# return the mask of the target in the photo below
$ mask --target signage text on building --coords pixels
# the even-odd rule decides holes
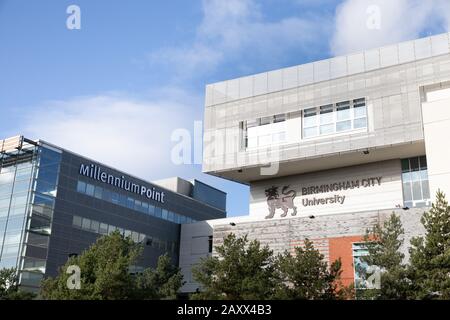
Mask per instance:
[[[123,176],[118,177],[104,171],[98,166],[93,164],[87,165],[81,164],[80,167],[79,174],[101,182],[109,184],[126,191],[141,195],[146,197],[149,199],[160,202],[160,203],[164,203],[165,193],[161,191],[157,191],[155,187],[147,188],[146,186],[134,183],[128,180]]]
[[[377,177],[370,177],[362,179],[349,180],[327,184],[308,186],[301,188],[302,200],[301,204],[305,207],[309,206],[326,205],[330,205],[334,204],[343,205],[347,196],[340,194],[335,194],[325,197],[308,197],[306,196],[334,192],[340,192],[357,188],[364,188],[377,186],[381,185],[382,176]],[[280,217],[285,217],[290,209],[292,209],[291,213],[293,216],[297,214],[297,208],[294,203],[294,200],[297,195],[296,190],[288,190],[290,186],[284,186],[280,195],[277,186],[272,186],[272,187],[265,190],[265,191],[269,213],[266,217],[266,219],[273,218],[277,209],[281,209],[283,212]]]

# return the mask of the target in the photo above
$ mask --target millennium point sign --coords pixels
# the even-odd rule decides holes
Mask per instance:
[[[123,190],[144,196],[152,200],[164,203],[165,193],[161,191],[157,191],[154,186],[149,188],[143,185],[137,184],[127,180],[123,175],[119,177],[112,174],[108,173],[98,166],[93,164],[87,165],[81,164],[80,167],[79,174],[104,183],[112,185]]]
[[[381,185],[382,176],[377,177],[370,177],[362,179],[349,180],[327,184],[308,186],[301,188],[302,200],[301,204],[305,207],[323,205],[331,205],[335,204],[339,205],[343,205],[347,196],[340,193],[343,191],[361,188],[367,188]],[[297,195],[297,190],[289,189],[289,185],[283,187],[280,194],[277,186],[273,186],[265,190],[267,201],[269,214],[264,218],[268,219],[273,218],[277,209],[281,209],[283,212],[280,217],[285,217],[291,209],[291,215],[294,216],[297,214],[297,208],[293,202]],[[324,197],[310,196],[313,195],[318,195],[333,192],[336,194]]]

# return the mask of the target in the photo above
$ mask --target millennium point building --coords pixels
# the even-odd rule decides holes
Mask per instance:
[[[355,282],[357,287],[364,286],[356,267],[366,252],[362,240],[367,228],[384,221],[393,211],[400,216],[405,230],[405,251],[411,237],[424,233],[419,218],[431,204],[438,188],[450,195],[450,150],[447,146],[450,135],[450,62],[449,33],[429,37],[329,59],[212,84],[206,86],[204,152],[203,170],[207,173],[251,186],[249,216],[203,221],[181,226],[180,264],[187,282],[183,289],[186,293],[199,288],[192,277],[191,268],[201,257],[214,253],[214,245],[220,245],[227,234],[248,235],[249,239],[257,239],[278,253],[301,245],[308,237],[329,262],[341,257],[343,266],[342,280],[345,285]]]
[[[59,267],[65,264],[69,256],[79,254],[95,242],[98,237],[117,230],[134,241],[142,243],[144,248],[142,256],[130,272],[138,272],[146,267],[155,266],[158,257],[166,252],[171,256],[173,263],[177,264],[179,255],[180,225],[198,221],[225,217],[226,194],[197,180],[192,183],[178,178],[174,178],[152,183],[140,179],[43,141],[33,141],[20,136],[0,141],[0,267],[14,267],[19,270],[21,287],[33,291],[38,289],[41,279],[45,276],[56,276]]]

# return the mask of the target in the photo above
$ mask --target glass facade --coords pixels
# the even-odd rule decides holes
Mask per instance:
[[[17,267],[20,259],[24,235],[23,231],[25,226],[30,199],[30,195],[29,191],[32,185],[33,167],[33,158],[28,158],[27,160],[19,163],[11,163],[6,166],[0,168],[0,262],[0,268],[7,267]]]
[[[403,190],[404,206],[409,208],[414,207],[428,206],[431,205],[429,183],[428,178],[427,163],[425,155],[424,156],[402,159],[401,163],[402,167],[402,180]]]
[[[54,203],[57,190],[58,175],[61,156],[58,152],[43,147],[31,146],[11,154],[4,155],[1,160],[0,175],[0,268],[6,267],[19,269],[21,286],[38,287],[45,272],[46,251],[48,248]]]
[[[157,218],[179,224],[192,223],[197,221],[186,216],[175,213],[143,201],[135,199],[126,195],[114,192],[113,191],[78,180],[77,185],[77,192],[124,207],[130,209],[153,216]]]
[[[90,219],[78,216],[73,216],[73,227],[86,231],[102,235],[110,234],[117,229],[121,234],[125,236],[129,236],[134,242],[138,243],[142,243],[157,249],[170,252],[175,253],[177,249],[176,243],[171,241],[166,241],[154,236],[147,235],[134,231],[125,229]]]

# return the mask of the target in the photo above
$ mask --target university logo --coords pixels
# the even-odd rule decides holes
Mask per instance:
[[[283,213],[282,212],[281,217],[285,217],[287,214],[289,209],[293,209],[291,215],[294,216],[297,214],[297,208],[294,204],[294,200],[297,194],[295,190],[288,190],[290,185],[282,187],[281,196],[278,191],[278,187],[273,186],[265,190],[265,194],[266,194],[269,213],[264,219],[270,219],[274,217],[276,209],[282,209]]]

